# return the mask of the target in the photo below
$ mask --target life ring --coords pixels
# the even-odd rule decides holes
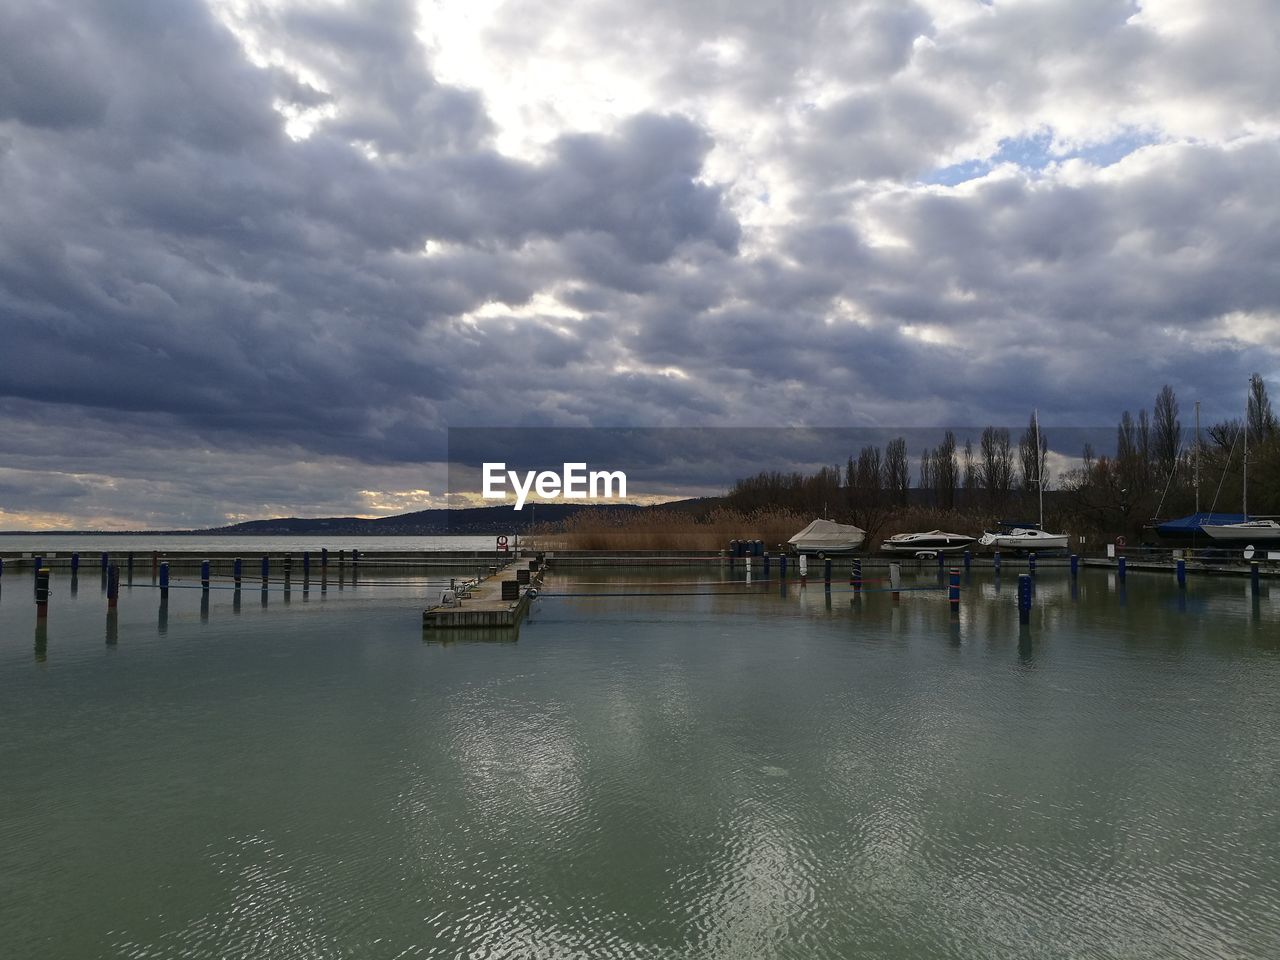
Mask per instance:
[[[1119,548],[1123,548],[1127,546],[1127,540],[1125,536],[1121,535],[1116,538],[1116,546]]]
[[[497,538],[497,548],[504,552],[508,550],[508,537],[505,535],[499,535]]]

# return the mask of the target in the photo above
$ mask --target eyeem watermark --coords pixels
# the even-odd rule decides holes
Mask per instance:
[[[627,478],[623,471],[588,471],[586,462],[563,463],[563,471],[558,474],[553,471],[527,471],[522,478],[517,471],[507,471],[505,462],[484,462],[483,467],[483,498],[488,499],[506,499],[508,482],[516,497],[515,510],[520,511],[532,491],[541,499],[604,499],[625,498]]]

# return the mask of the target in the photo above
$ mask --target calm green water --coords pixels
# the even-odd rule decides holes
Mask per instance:
[[[1075,597],[1061,571],[1042,572],[1032,629],[1018,630],[1013,579],[974,575],[957,625],[936,593],[868,594],[854,607],[847,592],[762,585],[715,597],[546,599],[516,643],[423,643],[419,610],[439,584],[375,586],[268,595],[222,591],[172,590],[163,629],[156,590],[124,588],[116,621],[108,622],[97,576],[56,580],[47,637],[37,637],[29,576],[6,571],[0,596],[0,943],[12,958],[124,957],[1275,958],[1280,948],[1280,584],[1251,600],[1245,581],[1194,582],[1182,601],[1166,577],[1131,574],[1123,598],[1105,572],[1083,573]],[[642,589],[587,570],[588,587],[554,580],[547,592]],[[662,570],[652,583],[692,576]]]

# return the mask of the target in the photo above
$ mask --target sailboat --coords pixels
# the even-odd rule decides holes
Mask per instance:
[[[1039,496],[1039,521],[1037,527],[1023,526],[1014,526],[996,533],[986,532],[978,539],[978,544],[998,550],[1030,551],[1051,550],[1066,550],[1068,545],[1068,534],[1053,534],[1044,531],[1043,486],[1041,446],[1037,411],[1033,411],[1037,468],[1036,482]]]
[[[1244,545],[1270,545],[1280,543],[1280,522],[1274,519],[1255,518],[1251,520],[1248,515],[1248,456],[1249,418],[1252,401],[1251,395],[1247,395],[1243,426],[1242,495],[1242,519],[1238,522],[1222,524],[1201,524],[1201,530],[1221,546]]]

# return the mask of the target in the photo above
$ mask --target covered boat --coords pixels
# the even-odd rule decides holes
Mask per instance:
[[[862,543],[865,537],[865,531],[857,526],[837,523],[829,520],[817,519],[789,539],[788,543],[798,554],[825,554],[848,553],[857,549]]]
[[[963,551],[971,546],[976,539],[971,536],[935,530],[929,532],[900,534],[887,538],[881,545],[881,551],[892,553],[927,553],[931,554]]]
[[[1210,539],[1203,529],[1203,525],[1228,525],[1240,523],[1248,519],[1242,514],[1203,512],[1197,512],[1185,517],[1154,523],[1152,528],[1161,541],[1170,546],[1206,546]]]

